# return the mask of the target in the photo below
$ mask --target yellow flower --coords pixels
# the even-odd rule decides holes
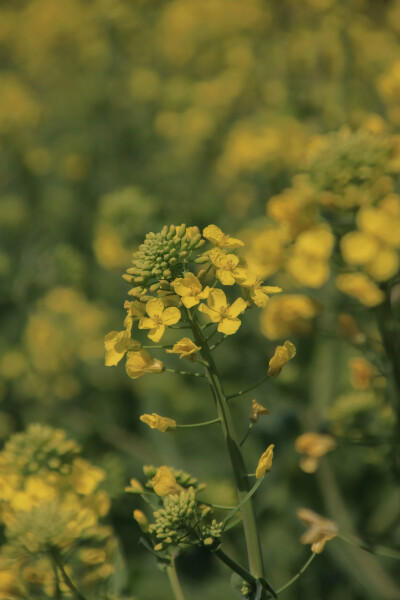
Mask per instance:
[[[142,317],[139,322],[139,329],[150,329],[148,336],[152,341],[157,342],[161,339],[165,331],[165,326],[172,325],[178,322],[181,316],[179,309],[175,307],[171,307],[165,308],[162,300],[158,298],[153,298],[146,303],[146,311],[149,316],[147,317]]]
[[[269,368],[267,374],[271,377],[276,377],[281,371],[284,365],[296,355],[296,349],[293,343],[287,340],[282,346],[278,346],[275,350],[274,356],[270,359],[269,364]]]
[[[216,269],[216,277],[220,280],[223,285],[233,285],[238,277],[241,275],[241,270],[237,268],[239,263],[239,258],[233,254],[227,254],[218,248],[215,248],[209,252],[209,256],[212,263]]]
[[[256,479],[258,479],[265,475],[268,471],[269,472],[272,466],[273,454],[274,444],[270,444],[259,460],[256,470]]]
[[[79,458],[74,461],[71,476],[71,482],[76,491],[80,494],[87,495],[92,494],[100,482],[104,479],[106,475],[104,470],[98,467],[95,467],[85,460]]]
[[[182,338],[180,341],[176,342],[172,348],[165,351],[168,353],[174,353],[179,354],[181,359],[185,358],[191,362],[194,362],[196,359],[196,352],[202,349],[199,346],[195,345],[193,341],[188,338]]]
[[[250,414],[250,420],[254,423],[256,423],[261,415],[265,414],[269,414],[269,410],[259,403],[254,399],[252,401],[252,410]]]
[[[365,359],[361,357],[355,357],[349,360],[349,366],[351,374],[351,382],[354,388],[360,390],[366,390],[371,386],[371,382],[375,372],[371,364]]]
[[[330,230],[327,226],[320,225],[299,234],[293,247],[292,254],[287,263],[287,269],[292,276],[299,282],[310,287],[316,288],[320,287],[327,281],[330,271],[328,262],[334,243],[334,237]]]
[[[152,480],[153,488],[155,492],[158,496],[164,496],[174,494],[179,494],[184,490],[177,482],[175,477],[170,469],[166,466],[162,466],[157,470],[156,474]]]
[[[297,294],[291,295],[282,295],[271,298],[261,315],[260,323],[262,333],[272,340],[274,340],[291,335],[302,335],[306,334],[310,331],[311,325],[310,321],[315,317],[318,311],[318,304],[313,300],[304,295]]]
[[[247,305],[245,301],[241,298],[236,299],[232,305],[228,305],[225,294],[221,289],[212,289],[207,300],[207,305],[203,304],[199,306],[199,311],[207,315],[213,323],[218,323],[218,331],[227,335],[235,334],[242,322],[237,317],[246,309]]]
[[[172,419],[165,417],[160,416],[153,412],[152,415],[146,414],[140,415],[140,420],[148,425],[151,429],[156,429],[162,432],[170,431],[176,429],[176,421]]]
[[[203,236],[213,244],[221,248],[236,248],[244,245],[242,241],[223,233],[220,228],[214,225],[208,225],[203,231]]]
[[[314,432],[307,432],[298,437],[295,442],[295,447],[296,451],[304,455],[300,461],[300,468],[307,473],[312,473],[316,471],[321,457],[336,448],[336,442],[334,438],[327,434],[321,434]]]
[[[353,231],[343,236],[340,242],[340,246],[343,258],[348,264],[363,265],[367,263],[373,259],[378,249],[378,243],[373,237],[360,231]]]
[[[148,520],[142,510],[136,509],[133,513],[133,517],[136,521],[140,527],[142,531],[147,532],[148,530]]]
[[[275,294],[282,291],[281,287],[273,286],[265,286],[260,278],[249,272],[245,269],[237,269],[236,279],[240,286],[248,289],[249,297],[252,302],[259,307],[264,308],[268,303],[270,299],[268,294]]]
[[[182,302],[186,308],[190,308],[198,304],[203,299],[207,298],[209,291],[209,286],[205,287],[202,291],[202,286],[198,278],[192,272],[187,272],[183,278],[179,278],[172,282],[172,285],[176,293],[181,296]]]
[[[104,341],[106,351],[105,362],[105,366],[114,366],[118,364],[128,350],[140,349],[140,343],[130,337],[130,332],[126,330],[121,331],[113,331],[107,334]]]
[[[362,273],[345,273],[347,274],[342,274],[336,277],[336,284],[339,290],[348,295],[357,299],[366,306],[372,307],[384,302],[385,295],[368,276]]]
[[[297,512],[298,517],[310,527],[302,536],[300,541],[304,544],[311,544],[311,551],[320,554],[323,550],[327,541],[328,541],[338,536],[338,527],[333,521],[329,520],[306,508],[300,508]]]
[[[160,360],[152,358],[146,350],[141,350],[137,352],[127,352],[126,371],[130,378],[135,379],[145,374],[145,373],[156,374],[162,373],[164,369],[164,365]]]

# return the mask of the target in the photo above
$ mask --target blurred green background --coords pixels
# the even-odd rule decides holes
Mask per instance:
[[[144,412],[155,412],[188,423],[215,417],[207,386],[171,375],[130,381],[122,366],[104,368],[104,334],[121,328],[127,285],[120,277],[147,230],[159,231],[166,222],[203,227],[213,222],[232,235],[263,223],[267,199],[290,185],[291,176],[302,170],[307,145],[313,137],[347,125],[354,129],[366,125],[396,133],[400,124],[400,0],[63,0],[3,0],[0,7],[0,298],[1,313],[0,366],[0,439],[37,421],[61,428],[83,445],[84,456],[107,471],[107,487],[113,499],[110,521],[120,539],[126,566],[125,592],[138,600],[171,599],[164,574],[156,566],[154,558],[138,545],[139,529],[131,517],[135,501],[122,492],[130,477],[140,478],[142,464],[171,464],[206,482],[213,501],[228,504],[235,501],[225,449],[217,429],[202,434],[195,430],[172,435],[150,431],[137,417]],[[269,581],[278,587],[291,577],[306,559],[308,551],[298,542],[303,529],[295,515],[296,508],[305,505],[389,546],[400,544],[399,488],[385,446],[370,447],[341,444],[314,477],[300,471],[293,441],[302,431],[327,427],[328,413],[332,418],[333,401],[351,389],[347,366],[352,350],[316,331],[304,339],[293,337],[298,355],[278,380],[254,394],[272,413],[258,424],[245,452],[252,463],[271,441],[278,448],[274,467],[256,501]],[[335,540],[293,588],[285,592],[287,600],[400,598],[395,582],[399,563],[355,551]],[[233,391],[261,378],[274,345],[260,333],[255,310],[239,333],[216,353],[229,389]],[[178,565],[189,598],[214,600],[232,597],[228,572],[205,553],[188,553]],[[361,411],[359,431],[382,418],[382,432],[390,431],[391,421],[375,403]],[[238,427],[246,431],[250,398],[237,403]],[[233,533],[229,550],[240,560],[240,534]],[[330,295],[322,290],[312,294],[320,301]]]

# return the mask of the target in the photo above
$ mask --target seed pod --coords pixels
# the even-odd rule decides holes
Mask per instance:
[[[197,264],[203,264],[209,261],[209,257],[206,255],[202,255],[198,257],[193,261]]]

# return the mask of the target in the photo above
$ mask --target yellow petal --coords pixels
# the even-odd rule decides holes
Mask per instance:
[[[160,416],[153,412],[152,415],[144,414],[140,416],[140,420],[148,425],[151,429],[156,429],[162,432],[170,431],[176,429],[177,424],[175,420],[165,417]]]
[[[293,343],[289,341],[285,341],[283,346],[278,346],[275,351],[274,356],[270,359],[269,364],[269,368],[267,374],[271,377],[276,377],[281,371],[283,366],[290,360],[294,357],[296,353],[296,349]]]
[[[217,289],[212,289],[207,300],[209,307],[219,312],[221,308],[227,307],[227,303],[226,296],[223,290]]]
[[[159,326],[155,327],[149,331],[148,336],[152,341],[156,343],[160,341],[163,336],[165,332],[165,326],[163,325],[157,325]]]
[[[156,475],[152,480],[153,488],[155,492],[158,496],[162,496],[179,494],[184,490],[177,482],[175,477],[170,469],[166,466],[161,466],[157,471]]]
[[[256,479],[258,479],[265,475],[268,471],[269,472],[272,466],[274,444],[270,444],[259,460],[256,470]]]
[[[172,325],[176,323],[180,320],[181,316],[181,314],[178,308],[174,307],[167,307],[162,314],[162,319],[165,325]]]
[[[153,298],[146,303],[146,310],[147,314],[151,317],[154,317],[155,315],[159,315],[163,312],[164,308],[164,304],[162,300],[158,298]]]
[[[212,322],[218,322],[222,319],[220,313],[212,309],[208,306],[204,304],[201,304],[198,308],[199,312],[201,312],[207,316],[208,317],[209,317]]]
[[[377,250],[378,245],[375,239],[371,236],[365,233],[356,231],[347,234],[340,240],[340,246],[343,258],[347,263],[357,265],[362,265],[372,260]]]
[[[226,335],[231,335],[237,332],[241,324],[241,323],[240,319],[236,318],[222,318],[218,325],[218,331]]]
[[[237,298],[232,304],[229,308],[227,312],[227,314],[230,318],[235,317],[236,317],[247,309],[247,305],[246,301],[242,298]]]

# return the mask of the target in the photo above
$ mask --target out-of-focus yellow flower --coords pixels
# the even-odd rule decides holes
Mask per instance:
[[[133,379],[139,378],[146,373],[153,374],[158,374],[164,372],[164,365],[159,359],[153,359],[147,351],[143,349],[137,352],[127,352],[126,371],[129,377]]]
[[[233,285],[235,282],[237,277],[241,275],[238,269],[239,259],[235,254],[227,254],[218,248],[214,248],[209,254],[210,259],[216,270],[216,276],[223,285]]]
[[[295,448],[297,452],[305,455],[300,460],[300,468],[307,473],[312,473],[316,471],[318,467],[320,458],[336,448],[336,442],[334,438],[327,434],[321,434],[314,432],[306,432],[298,437],[295,442]]]
[[[167,417],[163,417],[156,414],[157,413],[152,413],[152,415],[144,414],[140,416],[140,420],[148,425],[151,429],[156,429],[162,432],[170,431],[176,429],[176,425],[177,425],[175,420]]]
[[[245,269],[238,269],[236,280],[243,287],[247,289],[250,300],[259,307],[264,308],[270,300],[269,295],[278,293],[282,291],[281,287],[273,286],[265,286],[261,279],[250,273]]]
[[[227,234],[224,234],[220,228],[214,225],[208,225],[203,231],[203,236],[213,244],[221,248],[226,248],[231,249],[243,246],[244,244],[241,240],[234,238]]]
[[[353,341],[357,343],[361,343],[365,342],[365,335],[360,329],[357,323],[352,315],[348,313],[340,313],[338,316],[339,332],[343,337],[348,338]]]
[[[71,474],[71,481],[72,485],[79,494],[87,495],[92,494],[100,482],[103,481],[106,475],[103,469],[92,465],[88,461],[79,458],[75,460],[73,466]]]
[[[269,414],[270,411],[261,404],[259,403],[254,399],[252,401],[252,408],[249,419],[254,423],[256,423],[261,415],[265,414]]]
[[[261,456],[258,463],[256,470],[256,479],[258,479],[265,475],[268,471],[269,472],[272,466],[274,444],[271,444]]]
[[[292,254],[287,263],[287,269],[296,281],[313,288],[321,287],[328,279],[330,271],[328,262],[331,254],[334,242],[334,237],[329,228],[323,225],[319,225],[312,228],[299,234],[292,250]]]
[[[174,475],[168,467],[164,465],[157,470],[156,474],[152,480],[153,489],[158,496],[164,496],[169,495],[180,494],[183,490],[182,486],[178,484]]]
[[[374,258],[378,249],[378,242],[371,236],[360,231],[352,231],[347,234],[341,239],[340,244],[342,255],[344,259],[348,264],[361,265],[367,264],[369,262]]]
[[[278,228],[275,226],[269,226],[258,232],[252,231],[245,231],[246,249],[245,257],[249,270],[255,274],[259,278],[264,279],[275,273],[284,265],[285,259],[285,245],[288,240],[288,235],[285,228]]]
[[[275,377],[279,375],[284,365],[296,355],[296,349],[293,343],[287,340],[282,346],[278,346],[275,350],[274,356],[270,359],[269,364],[269,368],[267,374],[271,377]]]
[[[181,296],[182,302],[186,308],[190,308],[200,303],[200,300],[207,298],[209,293],[209,287],[207,286],[203,289],[199,280],[192,272],[187,272],[183,278],[177,278],[171,283],[177,295]]]
[[[351,378],[351,382],[354,388],[360,390],[365,390],[371,387],[371,383],[373,376],[374,378],[375,371],[371,364],[365,359],[361,357],[355,357],[349,360],[349,365]]]
[[[196,354],[201,348],[194,343],[191,339],[187,338],[182,338],[181,340],[175,343],[171,349],[166,350],[167,353],[172,353],[179,354],[181,358],[185,358],[191,362],[194,362],[196,359]]]
[[[218,323],[218,331],[227,335],[235,334],[242,322],[237,317],[246,309],[247,305],[245,301],[241,298],[236,299],[232,305],[228,305],[225,294],[221,289],[212,289],[207,300],[207,305],[203,304],[199,306],[199,311],[202,312],[208,316],[213,323]]]
[[[348,295],[355,298],[365,305],[371,307],[376,306],[384,301],[385,296],[382,290],[379,289],[376,284],[363,273],[357,272],[359,273],[349,273],[338,275],[336,278],[336,284],[339,290]]]
[[[156,342],[160,341],[165,331],[165,327],[176,323],[181,319],[181,314],[178,308],[172,307],[165,308],[163,301],[158,298],[153,298],[146,303],[146,310],[148,317],[142,317],[139,322],[139,329],[150,329],[148,336],[152,341]]]
[[[149,524],[146,516],[143,512],[142,510],[136,509],[133,513],[133,517],[136,521],[140,527],[142,531],[147,532]]]
[[[264,335],[273,340],[292,335],[302,335],[306,334],[310,331],[311,325],[310,321],[316,316],[319,308],[317,303],[313,300],[304,295],[297,294],[291,295],[281,295],[273,297],[262,312],[260,320],[261,330]]]
[[[130,482],[129,486],[126,487],[124,491],[130,493],[140,494],[140,493],[144,492],[144,489],[141,483],[136,479],[132,478]]]
[[[302,536],[300,541],[304,544],[311,544],[311,551],[320,554],[323,550],[327,541],[328,541],[338,536],[338,527],[333,521],[329,520],[306,508],[300,508],[297,512],[298,517],[310,527]]]

